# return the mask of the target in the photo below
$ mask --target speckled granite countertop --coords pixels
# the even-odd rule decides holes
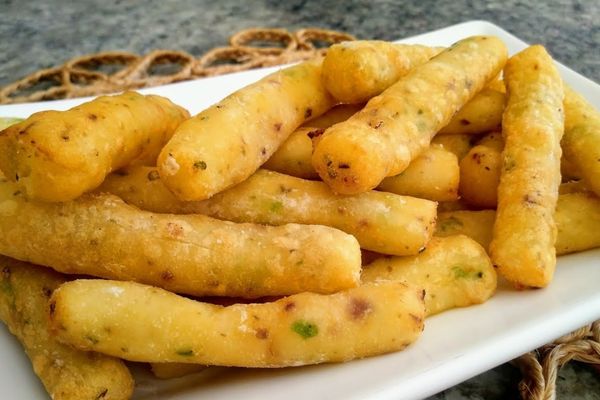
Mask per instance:
[[[127,0],[79,1],[57,0],[43,1],[0,0],[0,87],[36,70],[60,64],[74,56],[106,50],[124,50],[142,53],[158,48],[179,49],[198,55],[216,46],[225,45],[229,36],[241,28],[262,26],[286,28],[292,30],[313,26],[350,32],[360,38],[396,39],[474,19],[482,19],[495,23],[525,40],[545,44],[556,59],[595,81],[600,83],[600,0],[555,0],[540,2],[505,0],[484,1],[458,0],[387,1],[383,0],[359,1],[312,0],[233,1],[155,0],[140,2]],[[431,398],[452,400],[471,399],[514,399],[518,398],[516,386],[521,374],[507,363]],[[561,371],[558,381],[558,399],[600,400],[600,376],[584,366],[570,364]]]

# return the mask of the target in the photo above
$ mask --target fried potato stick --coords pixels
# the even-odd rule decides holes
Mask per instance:
[[[362,105],[346,105],[342,104],[334,107],[321,116],[309,121],[291,134],[288,138],[267,161],[263,164],[263,168],[274,171],[305,179],[318,179],[319,177],[311,162],[312,151],[313,147],[311,137],[322,133],[324,129],[334,124],[345,120],[362,108]]]
[[[504,145],[504,141],[500,133],[492,133],[485,136],[477,142],[477,145],[471,149],[466,157],[464,157],[460,163],[460,184],[459,193],[462,199],[466,201],[469,205],[478,208],[496,208],[497,204],[497,192],[502,166],[502,152]],[[580,180],[578,181],[569,181],[561,184],[559,188],[560,193],[582,192],[589,191],[584,182]],[[562,156],[561,161],[561,177],[565,179],[564,171],[570,168],[566,159]],[[573,175],[569,174],[567,178]]]
[[[446,211],[438,213],[438,220],[436,226],[435,236],[440,237],[446,237],[456,235],[465,235],[474,240],[487,250],[492,239],[493,227],[496,215],[496,210],[455,210],[451,211]]]
[[[334,105],[334,101],[321,83],[321,69],[322,59],[316,59],[280,70],[236,92],[182,124],[161,152],[158,161],[159,172],[165,184],[178,198],[189,201],[205,199],[248,178],[272,155],[294,130],[311,118],[322,114]]]
[[[288,138],[281,146],[262,167],[268,170],[274,171],[304,179],[320,179],[311,162],[312,150],[312,143],[311,136],[324,132],[321,128],[305,127],[301,127],[292,133]]]
[[[48,319],[48,301],[53,290],[66,281],[65,277],[51,270],[0,256],[0,318],[21,343],[32,363],[34,371],[39,377],[51,398],[55,400],[94,399],[104,399],[108,400],[129,399],[133,391],[133,379],[124,363],[120,360],[96,353],[84,352],[58,342],[49,332]]]
[[[308,127],[325,129],[335,124],[346,120],[364,107],[364,103],[358,104],[341,104],[337,105],[321,115],[305,123],[302,127]]]
[[[86,196],[68,203],[39,203],[26,201],[11,183],[0,183],[0,254],[50,267],[64,273],[92,275],[110,279],[133,280],[158,286],[177,292],[200,296],[207,295],[245,297],[249,298],[270,295],[284,295],[305,291],[328,293],[356,286],[359,280],[361,258],[359,245],[355,238],[338,230],[324,226],[291,224],[275,227],[252,224],[237,224],[200,215],[161,215],[143,211],[128,205],[115,196],[98,194]]]
[[[400,282],[373,283],[329,295],[301,293],[263,304],[235,304],[227,307],[194,301],[160,289],[130,282],[91,280],[79,280],[61,286],[52,297],[51,324],[59,338],[77,348],[115,355],[133,361],[156,362],[179,362],[209,365],[269,368],[344,361],[401,350],[417,339],[423,329],[424,305],[421,290]]]
[[[458,194],[460,171],[457,157],[451,152],[445,149],[441,146],[431,146],[422,153],[422,154],[412,161],[408,168],[400,174],[392,177],[385,178],[378,187],[378,190],[385,191],[402,195],[408,195],[435,201],[452,201],[457,200]]]
[[[335,44],[328,48],[323,64],[322,76],[325,87],[339,101],[345,103],[363,103],[378,95],[415,67],[423,64],[443,50],[443,48],[418,45],[397,44],[383,41],[369,40],[365,41],[351,41]]]
[[[567,159],[593,192],[600,196],[600,112],[582,96],[569,87],[565,87],[565,97],[564,101],[565,119],[565,126],[564,135],[561,144],[566,159]]]
[[[554,216],[557,227],[556,254],[561,255],[600,247],[600,231],[598,227],[600,223],[600,199],[588,192],[580,193],[573,192],[559,195]],[[477,211],[461,210],[439,213],[435,236],[443,237],[451,235],[462,234],[469,236],[487,249],[491,241],[494,221],[496,214],[494,210],[485,210]]]
[[[492,133],[483,138],[477,145],[473,147],[465,157],[460,161],[460,183],[459,192],[462,198],[469,204],[475,207],[482,208],[495,208],[497,204],[497,191],[500,178],[502,162],[502,151],[504,144],[502,137],[500,133]]]
[[[479,134],[497,130],[501,127],[502,116],[505,108],[506,95],[499,91],[487,88],[484,88],[460,109],[455,116],[451,119],[450,123],[440,130],[437,134]]]
[[[428,147],[433,136],[448,123],[454,114],[478,92],[482,89],[486,82],[499,73],[507,58],[507,49],[500,39],[489,36],[476,36],[460,41],[425,64],[413,70],[378,96],[370,100],[364,109],[347,120],[326,130],[324,134],[316,138],[312,162],[319,175],[336,193],[355,194],[374,188],[386,177],[396,175],[405,170],[409,163]]]
[[[435,148],[429,148],[412,162],[403,173],[383,180],[377,189],[398,194],[417,197],[435,201],[451,201],[457,198],[460,173],[457,158],[451,151],[440,145]],[[307,127],[296,130],[273,156],[262,166],[266,169],[305,179],[319,179],[318,175],[311,163],[312,149],[312,142],[310,137],[316,134],[322,133],[322,130]],[[462,135],[447,135],[454,137],[462,137]],[[113,177],[112,180],[119,179]]]
[[[503,134],[505,142],[501,175],[498,190],[498,208],[490,250],[493,261],[501,275],[518,287],[545,287],[551,282],[556,264],[556,229],[554,214],[560,181],[560,161],[561,155],[560,142],[564,127],[562,80],[551,57],[542,46],[536,44],[511,57],[504,71],[504,78],[507,86],[508,100],[503,119]]]
[[[405,281],[416,287],[422,287],[425,291],[425,305],[427,317],[449,309],[483,303],[494,294],[497,284],[496,272],[485,250],[476,242],[464,235],[457,235],[444,238],[434,238],[423,252],[418,255],[407,257],[384,257],[376,260],[364,268],[361,280],[366,283],[376,281],[381,279]]]
[[[100,185],[108,173],[136,161],[154,164],[160,151],[180,123],[189,116],[188,112],[162,97],[153,95],[143,96],[133,91],[114,96],[102,96],[66,111],[46,111],[35,113],[27,119],[0,132],[0,169],[28,198],[54,202],[71,200]]]
[[[183,202],[176,199],[161,183],[155,169],[139,166],[123,171],[124,176],[112,175],[100,189],[123,198],[126,202],[151,211],[179,214],[201,214],[237,222],[249,222],[272,225],[282,225],[288,223],[313,224],[335,227],[356,237],[362,248],[386,254],[405,255],[415,254],[426,245],[432,235],[436,216],[436,204],[432,201],[374,191],[352,196],[334,195],[324,182],[309,181],[265,170],[259,170],[247,180],[207,200],[196,202]]]
[[[445,149],[455,154],[459,162],[464,158],[473,146],[473,136],[465,134],[455,134],[451,135],[439,135],[434,137],[431,142],[431,145],[437,145],[441,146]]]

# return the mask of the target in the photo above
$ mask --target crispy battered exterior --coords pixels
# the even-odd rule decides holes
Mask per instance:
[[[446,211],[438,213],[438,220],[436,226],[435,236],[440,237],[445,237],[457,235],[465,235],[474,240],[487,250],[492,239],[493,227],[496,215],[495,210],[480,210],[476,211],[470,210],[454,210],[452,211]]]
[[[180,214],[202,214],[225,220],[273,225],[292,223],[325,225],[337,228],[356,237],[362,248],[386,254],[403,255],[415,254],[427,244],[433,232],[436,218],[436,202],[388,193],[373,191],[353,196],[334,195],[324,182],[309,181],[265,170],[259,170],[247,180],[207,200],[196,202],[183,202],[176,199],[160,182],[154,168],[137,166],[124,171],[125,176],[111,175],[100,189],[123,198],[128,203],[150,211]]]
[[[459,179],[460,173],[457,157],[451,152],[440,146],[433,145],[424,151],[421,155],[414,159],[405,171],[398,175],[391,177],[385,178],[378,187],[378,190],[385,191],[402,195],[408,195],[430,200],[435,201],[452,201],[457,200],[458,196]]]
[[[565,97],[564,101],[565,117],[565,126],[564,135],[561,144],[565,157],[574,167],[574,168],[594,193],[600,196],[600,112],[582,96],[570,88],[565,86]]]
[[[460,187],[459,191],[461,196],[468,204],[477,208],[495,208],[497,204],[497,190],[500,179],[502,160],[502,151],[504,144],[501,133],[492,133],[483,138],[460,162]]]
[[[396,175],[405,170],[409,163],[427,148],[433,136],[443,127],[448,124],[453,115],[481,89],[492,78],[496,76],[506,61],[507,49],[500,39],[489,36],[475,36],[458,42],[423,65],[414,69],[378,96],[371,99],[362,110],[344,122],[334,125],[316,139],[312,162],[320,177],[337,193],[348,194],[360,193],[375,187],[386,177]]]
[[[302,293],[263,304],[234,304],[227,307],[194,301],[160,289],[131,282],[80,280],[63,285],[52,297],[51,324],[60,339],[79,348],[118,356],[132,361],[193,363],[210,365],[270,368],[343,361],[401,350],[417,339],[423,329],[424,309],[422,291],[400,282],[388,282],[374,283],[329,295]]]
[[[53,400],[101,399],[110,400],[129,399],[133,391],[133,379],[124,363],[120,360],[96,353],[84,352],[58,342],[50,333],[48,323],[49,299],[53,290],[66,281],[64,277],[51,270],[0,256],[0,318],[22,344],[32,363],[35,373],[39,376],[49,395]]]
[[[587,192],[585,193],[575,193],[561,194],[558,198],[555,214],[555,218],[557,229],[556,252],[560,255],[581,251],[593,248],[600,247],[600,199],[592,193]]]
[[[71,200],[99,186],[107,174],[135,161],[154,164],[161,149],[181,122],[190,116],[187,112],[165,98],[152,95],[144,96],[134,92],[127,92],[114,96],[102,96],[67,111],[46,111],[35,113],[27,119],[0,132],[0,170],[12,181],[16,182],[19,188],[28,198],[53,202]]]
[[[484,88],[460,109],[455,116],[451,119],[450,123],[440,130],[437,134],[479,134],[497,130],[501,127],[502,117],[506,101],[506,95],[499,91],[488,88]]]
[[[554,215],[560,181],[561,138],[563,134],[564,125],[562,80],[551,57],[541,45],[530,47],[514,56],[508,61],[504,74],[508,95],[507,107],[503,117],[503,134],[505,142],[501,175],[498,191],[498,208],[490,250],[494,264],[498,267],[498,272],[517,287],[545,287],[551,282],[556,264],[556,254],[555,250],[556,230]]]
[[[322,114],[336,104],[321,83],[321,69],[322,59],[316,59],[280,70],[236,92],[182,124],[161,152],[158,161],[159,172],[166,186],[180,199],[189,201],[205,199],[248,178],[272,155],[294,130],[311,118]]]
[[[284,295],[306,291],[328,293],[356,286],[359,281],[361,257],[358,243],[355,238],[336,229],[322,226],[291,224],[275,227],[252,224],[237,224],[200,215],[161,215],[139,210],[110,195],[88,195],[68,203],[39,203],[26,201],[10,182],[0,183],[0,254],[50,267],[65,273],[84,274],[112,279],[133,280],[188,294],[245,297],[259,297],[269,295]]]
[[[341,104],[337,105],[329,110],[323,114],[305,123],[303,127],[321,128],[322,129],[327,128],[335,124],[346,120],[354,114],[359,111],[364,107],[364,104]]]
[[[279,172],[293,176],[306,179],[318,179],[319,177],[316,171],[312,165],[311,159],[313,147],[311,137],[322,133],[324,129],[329,127],[336,123],[346,120],[361,109],[363,105],[348,105],[342,104],[332,108],[324,114],[306,123],[291,134],[288,138],[270,158],[261,166],[266,169]]]
[[[422,65],[435,55],[441,52],[444,48],[418,45],[397,44],[384,41],[351,41],[335,44],[328,48],[323,64],[322,76],[325,87],[340,102],[353,104],[366,102],[382,92],[415,67]]]
[[[441,146],[445,149],[455,154],[459,162],[463,159],[473,146],[473,136],[465,134],[455,134],[451,135],[438,135],[433,138],[430,145],[437,145]]]
[[[426,313],[429,316],[449,309],[483,303],[493,295],[496,289],[497,281],[496,273],[486,251],[476,242],[464,235],[457,235],[444,238],[433,238],[425,251],[418,255],[409,257],[385,257],[376,260],[365,268],[361,278],[363,282],[373,282],[381,279],[405,281],[416,287],[424,288]]]
[[[556,254],[560,255],[592,249],[600,246],[600,200],[594,195],[588,192],[568,192],[574,188],[568,187],[567,193],[559,195],[554,216],[557,228]],[[443,237],[452,235],[463,234],[470,237],[487,249],[491,241],[494,222],[496,214],[494,210],[484,210],[478,211],[460,210],[439,213],[435,236]]]
[[[292,133],[288,138],[266,163],[262,167],[266,169],[305,179],[318,179],[319,177],[311,162],[312,150],[312,142],[311,135],[322,133],[322,128],[302,127]]]

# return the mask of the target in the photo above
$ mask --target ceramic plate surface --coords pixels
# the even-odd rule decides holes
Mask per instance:
[[[284,399],[288,400],[347,399],[409,399],[426,397],[518,356],[588,323],[600,318],[600,249],[559,258],[554,281],[548,289],[519,292],[501,287],[495,297],[483,305],[450,311],[427,319],[425,330],[420,340],[402,352],[345,363],[274,370],[211,368],[195,375],[168,381],[157,381],[142,367],[134,366],[137,384],[134,399],[196,399]],[[145,89],[141,92],[162,95],[187,108],[194,114],[219,100],[233,91],[254,81],[277,68],[269,68]],[[0,384],[3,399],[42,399],[47,397],[19,344],[2,324],[0,328]],[[496,35],[505,41],[511,54],[525,48],[527,44],[495,25],[482,21],[471,21],[403,40],[399,42],[444,46],[471,35]],[[85,100],[77,99],[24,104],[0,106],[0,116],[26,117],[34,112],[46,109],[67,109]],[[558,65],[564,80],[600,109],[600,86],[566,67]]]

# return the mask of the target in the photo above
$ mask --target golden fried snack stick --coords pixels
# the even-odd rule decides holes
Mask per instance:
[[[422,154],[412,161],[408,168],[400,174],[392,177],[385,178],[378,187],[378,190],[385,191],[402,195],[408,195],[435,201],[452,201],[457,200],[459,183],[460,171],[457,157],[451,152],[440,146],[433,145],[426,149]]]
[[[270,295],[284,295],[305,291],[329,293],[356,286],[359,280],[361,257],[358,241],[353,237],[330,227],[291,224],[275,227],[252,224],[237,224],[200,215],[161,215],[139,210],[110,195],[88,195],[68,203],[39,203],[26,201],[9,182],[0,183],[0,254],[50,267],[64,273],[92,275],[110,279],[133,280],[158,286],[177,292],[200,296],[207,295],[245,297],[249,298]]]
[[[324,129],[329,127],[335,124],[346,120],[364,107],[364,103],[358,104],[340,104],[335,106],[323,114],[315,118],[310,120],[303,125],[303,127],[308,127]]]
[[[476,242],[465,235],[456,235],[443,238],[434,238],[423,252],[418,255],[407,257],[384,257],[376,260],[364,268],[361,280],[366,283],[376,281],[381,279],[405,281],[416,287],[421,287],[425,289],[425,307],[427,316],[433,315],[449,309],[483,303],[494,294],[497,284],[496,272],[485,250]]]
[[[386,89],[414,68],[423,64],[443,50],[443,48],[418,45],[397,44],[383,41],[351,41],[335,44],[328,48],[323,64],[322,76],[325,87],[340,102],[353,104],[366,102]]]
[[[451,151],[440,145],[429,148],[412,162],[403,173],[383,180],[377,189],[398,194],[417,197],[435,201],[447,201],[456,200],[458,191],[459,179],[459,168],[457,158]],[[272,157],[262,166],[266,169],[305,179],[319,179],[318,175],[311,163],[312,147],[311,136],[323,132],[318,129],[305,127],[297,129]],[[445,135],[459,138],[463,135]],[[113,181],[119,178],[113,177]]]
[[[205,199],[248,178],[272,155],[294,130],[311,118],[322,114],[334,105],[334,100],[321,84],[321,69],[322,59],[316,59],[280,70],[251,85],[239,90],[182,124],[161,152],[158,161],[159,172],[166,186],[180,199],[189,201]]]
[[[111,175],[100,189],[123,198],[128,203],[150,211],[180,214],[201,214],[236,222],[249,222],[272,225],[292,223],[324,225],[334,227],[355,236],[363,248],[386,254],[405,255],[415,254],[427,244],[434,229],[436,214],[436,203],[427,200],[387,193],[372,191],[354,196],[334,195],[324,182],[305,180],[261,169],[245,181],[204,201],[194,202],[183,202],[176,199],[161,183],[156,170],[148,167],[136,166],[123,171],[124,176]]]
[[[502,152],[504,145],[504,141],[500,133],[490,133],[478,141],[476,146],[472,148],[460,163],[460,185],[459,192],[462,199],[472,206],[479,208],[497,208],[497,192],[502,166]],[[582,180],[562,183],[559,188],[559,193],[581,192],[590,191]],[[565,178],[564,171],[571,168],[567,160],[562,156],[561,163],[561,176]],[[438,136],[436,138],[443,138],[447,136]]]
[[[100,354],[84,352],[58,342],[49,332],[48,319],[48,301],[53,290],[66,281],[64,277],[51,270],[0,256],[0,318],[21,343],[32,363],[34,371],[39,377],[51,398],[55,400],[90,399],[129,399],[133,391],[134,382],[125,364],[120,360]]]
[[[557,227],[556,254],[561,255],[600,247],[600,231],[598,227],[600,223],[600,199],[588,192],[578,193],[573,192],[559,195],[554,216]],[[462,234],[469,236],[487,249],[492,239],[493,226],[496,214],[494,210],[485,210],[477,211],[459,210],[439,213],[435,236],[443,237],[451,235]]]
[[[565,86],[564,111],[565,109],[565,126],[564,135],[561,144],[566,159],[572,164],[591,190],[598,195],[600,195],[600,112],[582,96],[570,88]]]
[[[363,110],[344,122],[334,125],[316,139],[312,162],[320,177],[336,192],[344,194],[360,193],[375,187],[387,176],[394,176],[405,170],[409,163],[427,148],[433,136],[448,123],[454,114],[478,92],[482,89],[486,82],[499,73],[506,60],[507,50],[501,40],[490,36],[476,36],[460,41],[425,64],[413,70],[378,96],[370,100]]]
[[[293,132],[281,146],[262,167],[268,170],[274,171],[304,179],[320,179],[311,162],[312,150],[312,143],[311,136],[322,133],[323,128],[301,127]]]
[[[451,135],[438,135],[433,138],[430,145],[437,145],[441,146],[445,149],[455,154],[459,162],[463,159],[473,146],[473,136],[466,134],[455,134]]]
[[[508,100],[503,119],[503,134],[505,142],[501,175],[498,190],[498,208],[490,250],[493,261],[501,275],[518,287],[545,287],[551,282],[556,264],[556,254],[555,250],[556,230],[554,215],[560,181],[560,162],[561,154],[560,143],[564,127],[562,80],[551,57],[542,46],[536,44],[511,57],[504,71],[504,78],[507,86]]]
[[[448,124],[437,133],[440,134],[478,134],[500,129],[504,108],[505,110],[506,95],[499,91],[488,88],[484,88],[475,96],[461,108]]]
[[[309,121],[291,134],[288,138],[267,161],[263,164],[263,168],[306,179],[318,179],[319,177],[311,163],[312,149],[313,149],[311,137],[322,133],[324,129],[334,124],[345,120],[361,109],[363,105],[347,105],[343,104],[334,107],[321,116]]]
[[[500,179],[502,160],[502,151],[504,144],[501,133],[492,133],[487,135],[475,146],[470,151],[460,162],[460,186],[459,191],[462,199],[472,206],[479,208],[495,208],[497,204],[497,190]]]
[[[102,96],[66,111],[46,111],[35,113],[27,119],[0,132],[0,170],[12,181],[16,182],[19,188],[28,198],[54,202],[71,200],[99,186],[107,174],[135,161],[154,164],[161,149],[169,139],[179,124],[189,116],[188,112],[162,97],[153,95],[143,96],[133,91],[114,96]]]
[[[77,348],[115,355],[133,361],[156,362],[179,362],[212,365],[269,368],[344,361],[401,350],[417,339],[423,328],[424,306],[421,290],[400,282],[384,282],[370,284],[328,295],[309,293],[296,294],[273,302],[258,304],[236,304],[226,307],[194,301],[160,289],[130,282],[91,280],[79,280],[64,285],[53,294],[52,301],[51,323],[59,338]]]
[[[188,375],[196,373],[202,371],[207,368],[206,366],[197,364],[177,363],[151,363],[150,367],[152,372],[154,376],[160,379],[170,379],[177,378]]]
[[[435,237],[446,237],[456,235],[465,235],[474,240],[487,250],[492,239],[493,227],[496,215],[496,210],[480,210],[476,211],[470,210],[455,210],[451,211],[445,211],[438,213],[438,220],[436,226]]]

